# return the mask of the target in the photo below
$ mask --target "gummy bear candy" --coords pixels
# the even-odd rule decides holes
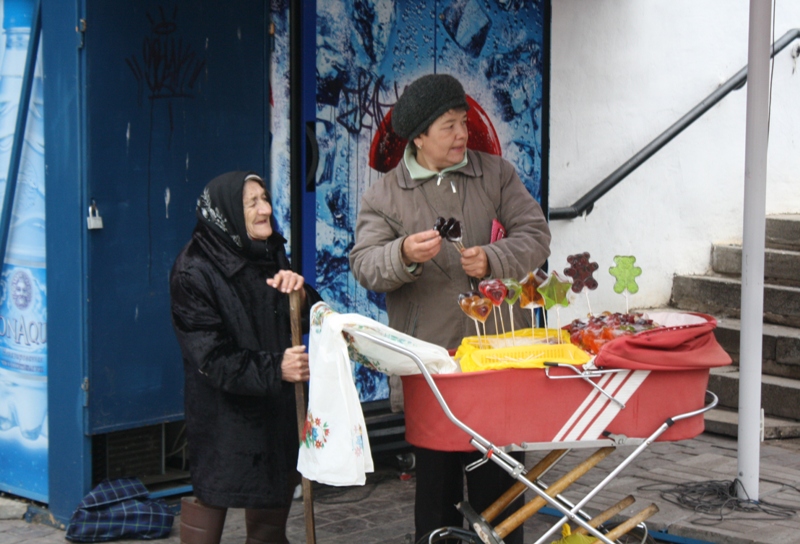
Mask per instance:
[[[642,274],[642,269],[634,265],[636,259],[635,256],[618,256],[614,257],[615,266],[609,268],[609,273],[617,279],[613,287],[615,293],[622,294],[626,289],[632,294],[638,293],[639,287],[634,279]]]
[[[598,263],[589,261],[591,255],[587,252],[579,254],[571,255],[566,258],[570,266],[564,269],[564,274],[573,279],[572,287],[572,291],[576,293],[580,293],[584,287],[590,290],[595,290],[599,285],[592,275],[599,267]]]
[[[511,306],[513,306],[519,298],[522,290],[522,286],[517,280],[513,279],[503,279],[502,282],[506,286],[507,290],[505,301]]]
[[[498,279],[493,279],[489,280],[484,280],[479,283],[478,287],[480,292],[492,302],[496,306],[498,306],[505,300],[508,290],[502,280]]]
[[[544,300],[537,289],[548,277],[545,272],[538,268],[533,272],[529,272],[524,279],[519,282],[522,288],[520,295],[520,304],[522,308],[532,308],[544,306]]]
[[[567,281],[563,281],[556,272],[552,272],[548,279],[537,288],[537,291],[542,294],[544,301],[544,305],[547,310],[558,304],[564,307],[569,306],[569,301],[567,295],[571,287],[571,283]]]

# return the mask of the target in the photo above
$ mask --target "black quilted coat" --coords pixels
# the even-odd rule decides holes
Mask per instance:
[[[185,374],[185,409],[191,477],[195,495],[204,503],[222,507],[245,508],[274,508],[288,505],[294,485],[298,480],[296,469],[298,446],[294,384],[282,381],[280,366],[284,350],[291,345],[291,334],[288,297],[267,285],[265,281],[280,269],[289,269],[289,264],[282,246],[268,259],[255,261],[244,257],[208,226],[199,221],[190,241],[177,258],[170,277],[173,325],[182,351]],[[308,306],[320,298],[313,289],[306,287]]]

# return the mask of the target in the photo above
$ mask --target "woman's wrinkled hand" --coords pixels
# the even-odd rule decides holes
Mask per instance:
[[[434,258],[440,252],[442,245],[442,238],[436,230],[431,229],[407,236],[404,240],[401,247],[401,254],[405,265],[409,266],[413,263],[424,263]]]
[[[300,382],[304,382],[308,381],[310,376],[309,365],[309,359],[308,355],[305,351],[306,348],[303,344],[285,349],[281,365],[282,376],[282,380],[293,383]]]
[[[303,289],[304,277],[290,270],[280,270],[274,277],[266,280],[267,284],[275,289],[284,293],[290,293],[294,291],[302,290],[304,300],[305,296],[305,293]]]
[[[468,248],[461,252],[461,264],[464,271],[469,276],[480,279],[486,277],[489,273],[489,266],[488,257],[482,247],[478,246]]]

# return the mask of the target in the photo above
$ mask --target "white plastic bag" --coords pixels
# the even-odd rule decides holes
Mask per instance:
[[[403,375],[419,373],[418,367],[409,357],[348,332],[357,330],[402,346],[421,358],[431,373],[452,373],[459,369],[445,349],[406,335],[368,318],[355,314],[338,314],[322,301],[312,306],[309,357],[310,374],[308,410],[299,452],[298,469],[305,478],[329,485],[341,486],[365,484],[367,473],[374,470],[364,417],[352,374],[351,359],[379,371],[392,375]]]

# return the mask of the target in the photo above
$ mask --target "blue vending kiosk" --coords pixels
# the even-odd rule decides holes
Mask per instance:
[[[47,289],[45,249],[45,174],[43,107],[41,59],[29,53],[37,44],[31,43],[33,0],[7,0],[3,3],[2,56],[0,63],[0,185],[3,202],[3,264],[0,276],[0,489],[45,502],[48,496],[48,457],[47,390],[48,386]],[[23,92],[30,100],[20,108]],[[26,64],[32,77],[25,79]]]

